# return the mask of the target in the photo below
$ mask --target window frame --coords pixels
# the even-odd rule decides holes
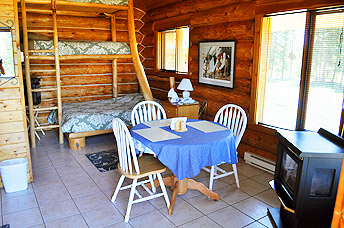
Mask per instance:
[[[164,28],[159,30],[154,31],[155,43],[155,60],[154,69],[155,73],[157,73],[168,76],[171,75],[181,75],[185,76],[186,75],[190,75],[190,27],[189,25],[181,25],[183,26],[178,26],[171,28]],[[189,36],[188,57],[187,56],[188,63],[188,68],[187,72],[181,72],[176,69],[177,70],[170,70],[162,69],[162,61],[163,63],[162,52],[164,51],[162,48],[162,32],[176,30],[176,40],[180,37],[178,34],[177,29],[189,27]],[[178,56],[180,52],[178,46],[178,41],[176,41],[176,52],[175,65],[177,66],[179,61]]]
[[[301,73],[300,78],[301,78],[299,90],[300,90],[298,108],[297,113],[296,126],[295,130],[304,130],[305,124],[305,120],[307,108],[307,101],[310,83],[310,79],[312,59],[313,47],[314,30],[316,18],[316,15],[318,15],[340,11],[340,7],[332,9],[331,11],[325,12],[319,9],[311,10],[306,10],[306,25],[309,24],[305,28],[305,34],[303,54]],[[249,123],[251,124],[268,127],[269,128],[279,128],[272,126],[268,126],[264,124],[258,123],[257,117],[258,115],[258,102],[260,84],[263,81],[259,78],[259,74],[262,69],[260,69],[262,48],[262,37],[266,28],[264,26],[263,19],[265,15],[263,14],[257,14],[255,17],[255,28],[256,32],[254,36],[254,52],[253,69],[253,73],[251,89],[251,96],[250,113],[252,113],[249,118]],[[343,104],[339,128],[338,135],[344,136],[344,100]]]

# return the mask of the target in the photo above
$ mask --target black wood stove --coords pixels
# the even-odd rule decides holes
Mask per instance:
[[[274,179],[270,184],[277,194],[281,202],[281,208],[268,208],[268,214],[274,226],[280,228],[326,228],[330,227],[336,196],[340,173],[344,150],[344,138],[332,134],[321,128],[318,132],[294,131],[289,131],[279,130],[276,134],[279,141],[277,158]]]

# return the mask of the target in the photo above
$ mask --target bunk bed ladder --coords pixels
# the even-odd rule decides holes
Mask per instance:
[[[52,4],[53,30],[44,30],[44,32],[53,32],[54,36],[54,50],[29,50],[29,33],[34,32],[42,32],[42,30],[36,30],[32,29],[28,30],[27,22],[26,5],[25,0],[21,0],[22,16],[23,40],[24,51],[25,61],[25,72],[28,103],[30,129],[31,147],[34,148],[36,147],[36,143],[35,132],[40,130],[58,128],[59,130],[59,143],[62,144],[64,140],[62,131],[61,127],[62,115],[61,86],[60,73],[60,68],[58,50],[58,42],[57,27],[56,12],[54,9],[54,4]],[[44,88],[32,89],[31,84],[31,73],[43,72],[43,70],[39,71],[30,69],[30,59],[52,59],[52,56],[48,56],[30,55],[32,53],[54,53],[55,66],[56,86]],[[57,97],[57,106],[49,107],[40,107],[34,106],[33,101],[33,92],[42,92],[44,91],[56,91]],[[53,124],[37,126],[35,124],[35,113],[42,111],[49,111],[51,110],[56,110],[58,114],[58,124]]]

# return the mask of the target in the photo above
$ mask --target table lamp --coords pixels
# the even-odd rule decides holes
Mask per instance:
[[[183,93],[183,98],[185,99],[190,98],[190,92],[188,91],[193,91],[193,89],[190,79],[185,79],[184,77],[180,83],[177,88],[179,90],[184,90]]]

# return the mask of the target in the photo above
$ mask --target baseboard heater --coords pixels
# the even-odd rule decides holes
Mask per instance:
[[[251,152],[245,152],[244,154],[244,158],[245,162],[254,166],[258,168],[262,169],[271,173],[274,173],[275,169],[275,162],[258,155],[250,153]]]

